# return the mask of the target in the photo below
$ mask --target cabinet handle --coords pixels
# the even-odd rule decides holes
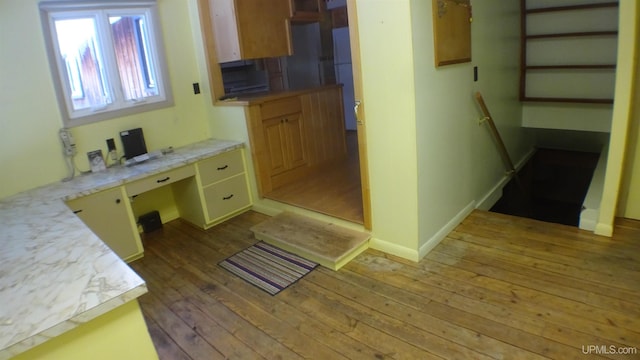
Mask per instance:
[[[228,200],[232,198],[234,195],[235,194],[232,194],[226,197],[221,198],[224,200]]]
[[[72,212],[75,214],[78,214],[84,211],[81,209],[80,210],[76,210]]]
[[[157,180],[157,183],[162,183],[167,181],[171,178],[169,177],[168,177],[161,179]]]
[[[218,167],[217,170],[221,171],[227,169],[228,167],[228,165],[224,165],[226,166]]]

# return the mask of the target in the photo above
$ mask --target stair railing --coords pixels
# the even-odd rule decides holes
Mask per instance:
[[[486,105],[480,92],[476,92],[475,97],[484,115],[484,117],[480,119],[480,123],[485,122],[489,125],[489,129],[493,136],[495,140],[498,147],[498,150],[507,169],[507,175],[509,176],[514,175],[517,181],[517,173],[512,161],[509,155],[505,145],[497,129],[489,111]]]

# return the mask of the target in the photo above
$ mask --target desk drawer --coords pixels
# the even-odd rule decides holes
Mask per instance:
[[[126,184],[125,187],[128,196],[134,196],[175,182],[190,177],[195,176],[195,170],[193,166],[189,165],[150,176],[146,178]]]
[[[244,173],[223,181],[203,189],[207,209],[209,217],[209,221],[225,216],[251,204]]]
[[[203,186],[206,186],[213,183],[230,177],[244,172],[244,169],[241,150],[234,150],[234,151],[223,153],[201,161],[198,163],[198,167],[201,181]]]

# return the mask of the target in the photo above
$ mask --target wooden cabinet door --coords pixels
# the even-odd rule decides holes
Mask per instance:
[[[127,198],[122,188],[117,187],[70,201],[67,204],[82,221],[103,241],[119,256],[126,261],[131,261],[139,257],[143,252],[141,241],[133,220],[133,213]]]
[[[283,119],[278,117],[264,120],[262,122],[264,134],[265,149],[268,155],[269,162],[267,165],[271,176],[279,174],[287,170],[288,168],[288,159],[285,133],[282,131]]]
[[[292,55],[291,36],[289,17],[289,5],[288,0],[244,0],[240,1],[228,0],[209,0],[209,7],[215,42],[218,61],[223,62],[251,59]]]
[[[292,51],[289,18],[289,4],[287,0],[244,0],[242,1],[236,1],[238,24],[238,29],[240,36],[242,58],[249,59],[284,56],[291,55]]]
[[[287,150],[288,169],[292,169],[297,167],[307,165],[307,159],[304,144],[304,136],[302,124],[302,118],[301,113],[296,113],[285,116],[282,128],[283,128],[284,136],[286,140]]]
[[[287,171],[307,164],[307,158],[304,146],[304,135],[303,131],[301,113],[295,113],[275,118],[267,119],[263,121],[264,138],[269,159],[269,167],[271,176],[277,175]]]

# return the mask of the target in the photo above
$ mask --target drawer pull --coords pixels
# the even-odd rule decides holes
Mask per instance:
[[[170,180],[170,177],[165,177],[165,178],[157,180],[156,182],[158,183],[162,183],[167,181]]]
[[[224,170],[228,168],[228,165],[223,165],[225,166],[219,167],[216,169],[219,170],[219,171]]]
[[[228,200],[232,198],[234,195],[235,194],[232,194],[226,197],[221,198],[224,200]]]

